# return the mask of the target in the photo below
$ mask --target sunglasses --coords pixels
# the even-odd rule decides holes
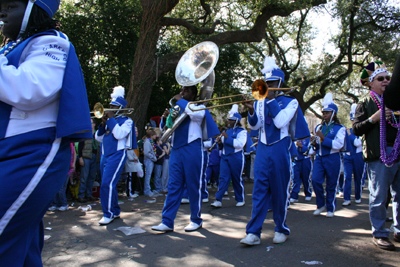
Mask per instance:
[[[387,81],[390,81],[391,80],[391,76],[387,75],[388,76],[380,76],[375,79],[380,82],[384,81],[385,77]]]

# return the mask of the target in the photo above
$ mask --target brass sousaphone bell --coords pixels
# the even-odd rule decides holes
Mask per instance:
[[[207,102],[207,99],[210,99],[212,95],[215,79],[214,69],[217,63],[219,56],[219,51],[218,47],[214,42],[206,41],[198,44],[186,51],[179,61],[175,73],[176,82],[182,86],[192,86],[201,83],[201,86],[199,95],[199,99],[204,101],[203,103]],[[166,141],[185,118],[188,116],[186,112],[183,112],[175,118],[173,126],[165,131],[161,138],[162,142],[166,142]],[[173,109],[175,107],[171,98],[170,104]]]

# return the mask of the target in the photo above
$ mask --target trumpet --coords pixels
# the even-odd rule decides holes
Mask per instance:
[[[89,112],[95,114],[90,118],[96,118],[101,119],[104,115],[105,112],[110,112],[110,111],[118,113],[115,115],[128,115],[132,113],[133,113],[134,108],[114,109],[105,109],[103,105],[99,102],[94,105],[93,111]],[[119,112],[122,111],[124,112]]]
[[[252,85],[252,91],[251,93],[232,95],[204,100],[194,101],[188,103],[189,109],[193,111],[197,111],[216,108],[229,105],[238,104],[253,101],[264,100],[267,96],[269,91],[288,91],[281,94],[287,94],[292,92],[299,87],[287,88],[269,88],[265,81],[261,79],[257,79],[259,80],[254,81]],[[212,106],[198,109],[192,108],[192,104],[203,104],[207,102],[220,100],[229,98],[233,98],[236,97],[240,97],[244,98],[244,100],[233,102],[217,105]],[[252,95],[254,99],[248,99],[246,98],[251,95]]]

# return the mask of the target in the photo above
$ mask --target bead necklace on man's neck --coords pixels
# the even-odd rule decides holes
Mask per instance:
[[[398,123],[396,118],[392,110],[391,115],[392,115],[390,119],[386,118],[386,121],[393,127],[399,129],[400,127],[400,123]],[[379,96],[376,92],[372,91],[371,90],[370,94],[372,98],[373,98],[379,109],[383,109],[381,107],[382,100],[381,96]]]

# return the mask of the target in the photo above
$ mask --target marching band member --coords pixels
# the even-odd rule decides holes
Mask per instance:
[[[212,144],[212,138],[209,139],[203,142],[203,159],[204,157],[202,173],[203,173],[202,181],[201,192],[202,203],[208,203],[209,201],[209,193],[207,189],[207,179],[206,172],[208,167],[209,161],[209,154],[208,149],[211,148]],[[189,202],[187,187],[185,186],[181,202],[183,204],[188,204]]]
[[[204,158],[203,154],[202,125],[204,118],[206,121],[209,137],[213,136],[219,133],[217,126],[208,110],[192,111],[188,106],[189,102],[195,100],[197,94],[197,90],[196,86],[183,86],[180,94],[173,96],[177,100],[176,104],[180,106],[181,110],[188,114],[184,121],[178,126],[172,136],[171,146],[172,146],[170,159],[169,174],[168,192],[162,213],[162,222],[158,225],[152,227],[152,230],[166,232],[173,231],[174,227],[174,220],[180,205],[185,184],[187,186],[191,216],[191,221],[189,225],[184,228],[186,232],[195,231],[202,228],[201,207],[201,192],[203,173],[202,174]],[[205,105],[193,106],[201,109]]]
[[[274,243],[284,243],[291,232],[286,224],[286,219],[289,196],[290,174],[290,161],[289,150],[292,142],[291,135],[293,139],[301,138],[305,138],[309,136],[309,131],[303,115],[296,99],[287,96],[281,95],[276,96],[274,91],[269,91],[266,100],[257,101],[253,104],[248,102],[244,104],[249,110],[248,120],[251,129],[255,130],[259,129],[259,139],[257,147],[257,154],[254,165],[254,174],[255,178],[253,192],[253,206],[251,219],[246,228],[247,236],[239,242],[248,245],[255,245],[260,244],[260,236],[263,223],[270,205],[270,198],[272,202],[273,216],[276,225],[275,232]],[[273,87],[280,88],[284,82],[284,72],[275,64],[275,60],[271,58],[266,58],[264,64],[265,68],[261,71],[265,74],[268,87]],[[295,126],[290,129],[296,128],[294,132],[289,131],[289,125]]]
[[[343,206],[347,206],[351,204],[351,192],[352,184],[351,182],[354,173],[355,198],[355,203],[361,203],[361,197],[362,187],[361,183],[363,172],[364,167],[364,163],[362,155],[362,143],[360,138],[353,133],[353,129],[350,129],[349,140],[351,143],[350,152],[345,153],[343,158],[344,174],[344,201],[342,204]],[[351,108],[350,117],[351,122],[354,124],[354,117],[357,104],[352,104]]]
[[[222,199],[229,186],[230,181],[232,180],[235,196],[237,202],[236,206],[240,207],[245,205],[244,192],[244,182],[242,178],[242,175],[245,162],[243,149],[247,143],[247,151],[249,151],[252,143],[247,131],[241,127],[240,121],[242,116],[238,113],[238,105],[234,104],[229,114],[228,127],[229,129],[221,134],[221,141],[223,145],[221,161],[220,162],[220,176],[218,190],[215,196],[216,200],[210,205],[217,208],[222,207]],[[256,150],[253,147],[252,150]]]
[[[118,204],[118,195],[117,184],[125,164],[127,158],[126,154],[128,148],[136,149],[137,144],[134,123],[131,119],[123,115],[118,115],[118,109],[125,108],[128,102],[124,99],[125,89],[121,86],[117,86],[112,90],[110,108],[116,112],[106,111],[102,118],[102,122],[97,131],[95,137],[99,142],[102,142],[102,156],[100,166],[102,181],[100,191],[100,198],[103,212],[103,216],[99,223],[101,225],[106,225],[112,222],[115,218],[119,218],[121,209]]]
[[[219,147],[222,146],[221,140],[217,140],[216,138],[212,138],[212,143],[214,144],[215,143],[214,147],[208,149],[211,149],[209,156],[209,163],[206,171],[206,175],[207,183],[209,182],[210,183],[210,187],[214,187],[218,188],[219,183],[220,169],[220,163],[222,151],[223,150]]]
[[[293,182],[292,191],[290,197],[290,202],[293,203],[298,202],[298,196],[300,189],[301,183],[303,184],[304,192],[306,201],[310,201],[312,197],[311,182],[311,178],[312,164],[309,152],[308,150],[309,146],[310,138],[305,139],[301,140],[295,142],[295,146],[298,153],[297,155],[297,159],[294,160],[293,175]]]
[[[90,113],[84,81],[79,62],[74,49],[65,35],[55,30],[57,23],[52,17],[59,7],[59,0],[46,0],[34,1],[20,0],[14,1],[0,0],[0,21],[5,22],[1,32],[9,43],[0,50],[0,174],[0,266],[42,266],[41,255],[44,239],[42,218],[53,199],[64,183],[70,166],[71,156],[70,143],[91,137]]]
[[[389,72],[384,68],[380,67],[376,69],[368,69],[369,65],[363,74],[372,73],[369,75],[361,76],[362,80],[367,79],[365,85],[369,86],[370,94],[357,105],[353,127],[354,134],[358,136],[363,136],[363,157],[365,162],[367,162],[367,169],[369,192],[369,210],[370,220],[372,228],[373,242],[377,247],[387,250],[395,250],[395,246],[389,239],[389,230],[385,227],[386,215],[386,209],[385,204],[387,201],[389,188],[392,191],[393,199],[392,205],[393,207],[394,231],[394,240],[400,243],[400,228],[399,224],[400,220],[399,212],[400,182],[400,162],[389,162],[385,154],[397,157],[399,154],[396,137],[399,125],[398,123],[399,119],[391,110],[385,108],[385,114],[381,114],[382,96],[390,79]],[[387,120],[381,123],[381,115]],[[385,126],[386,130],[380,128]]]
[[[340,171],[340,151],[345,146],[346,134],[346,128],[340,124],[337,115],[338,109],[333,101],[333,97],[331,93],[327,93],[322,104],[323,122],[316,127],[315,131],[320,141],[319,143],[314,142],[314,149],[316,152],[316,156],[313,167],[312,182],[316,198],[317,209],[312,213],[315,215],[319,215],[323,212],[327,211],[326,217],[333,217],[336,205],[336,193]],[[326,201],[324,195],[323,184],[326,178]]]

